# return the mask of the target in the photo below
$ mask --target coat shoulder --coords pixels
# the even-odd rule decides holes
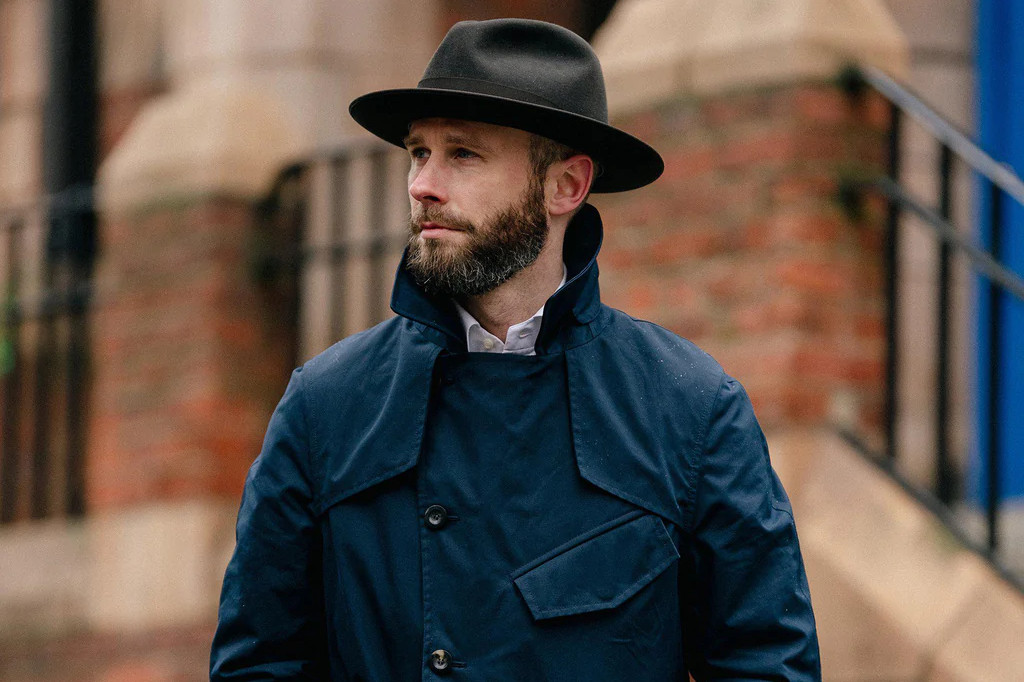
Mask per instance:
[[[404,319],[395,317],[338,341],[304,363],[301,368],[305,386],[312,391],[323,390],[336,391],[348,383],[356,381],[367,370],[379,365],[380,358],[393,357],[400,340]]]
[[[669,373],[687,377],[687,384],[690,389],[700,387],[716,389],[727,377],[721,365],[708,353],[691,341],[653,322],[633,317],[621,311],[609,308],[612,320],[605,332],[614,341],[613,345],[632,355],[640,366],[650,371]]]
[[[441,348],[429,341],[410,320],[394,318],[340,341],[305,363],[301,371],[305,400],[314,485],[314,509],[318,514],[331,505],[377,482],[408,469],[416,463],[428,401],[434,362]]]

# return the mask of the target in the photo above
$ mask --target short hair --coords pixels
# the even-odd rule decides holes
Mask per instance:
[[[536,134],[531,134],[529,149],[529,157],[535,182],[542,182],[545,174],[553,163],[565,160],[581,152],[549,138]],[[571,215],[575,215],[589,199],[590,189],[588,188],[587,195]],[[595,177],[600,174],[599,168],[594,161]]]
[[[535,176],[539,179],[544,175],[553,163],[567,159],[578,153],[569,146],[540,135],[532,134],[529,145],[529,156]]]

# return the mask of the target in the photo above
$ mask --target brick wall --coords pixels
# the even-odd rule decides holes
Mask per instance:
[[[248,466],[258,452],[269,415],[283,389],[294,360],[295,332],[287,292],[259,285],[251,261],[256,216],[250,203],[227,199],[206,199],[194,204],[168,205],[140,214],[113,218],[104,224],[105,253],[97,277],[99,294],[95,309],[95,382],[88,476],[89,508],[93,511],[143,502],[212,496],[237,500]]]
[[[844,174],[880,170],[884,162],[886,109],[876,99],[853,103],[833,84],[819,83],[681,99],[621,119],[616,123],[655,146],[665,158],[666,172],[655,184],[638,192],[593,197],[605,219],[606,237],[600,260],[604,297],[609,304],[668,327],[706,349],[748,388],[764,426],[812,424],[839,419],[871,428],[879,425],[884,349],[880,212],[875,205],[865,220],[851,222],[837,201],[837,180]]]

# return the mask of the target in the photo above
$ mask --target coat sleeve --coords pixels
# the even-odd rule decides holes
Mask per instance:
[[[211,652],[210,681],[327,680],[321,563],[321,540],[310,507],[313,498],[309,462],[309,441],[300,368],[294,372],[284,395],[271,418],[260,455],[252,465],[246,481],[236,528],[236,547],[225,574],[220,601],[218,625]]]
[[[817,637],[808,588],[789,499],[770,464],[766,442],[745,392],[737,381],[723,375],[698,464],[695,502],[691,527],[692,549],[682,573],[684,601],[684,648],[691,673],[696,680],[774,680],[790,682],[817,681],[821,679]]]

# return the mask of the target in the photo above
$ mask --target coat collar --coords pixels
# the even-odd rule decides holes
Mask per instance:
[[[570,223],[563,255],[569,275],[566,285],[548,299],[537,348],[538,354],[564,352],[574,455],[581,477],[608,493],[682,525],[684,501],[693,499],[693,491],[687,487],[686,460],[678,455],[694,448],[689,441],[700,436],[682,400],[648,400],[653,389],[666,390],[663,360],[678,353],[677,344],[668,347],[631,327],[610,337],[604,330],[625,318],[600,305],[596,259],[603,235],[598,211],[587,204]],[[356,335],[346,348],[365,365],[378,369],[370,374],[346,374],[341,385],[349,387],[358,375],[358,390],[340,390],[330,381],[329,398],[312,402],[323,405],[344,398],[353,402],[329,409],[330,414],[347,414],[347,419],[323,419],[333,431],[319,440],[331,445],[323,458],[323,485],[317,506],[318,513],[362,490],[407,471],[418,463],[428,414],[435,361],[445,352],[465,352],[465,334],[453,304],[424,293],[405,269],[403,257],[393,292],[392,309],[403,318],[381,326],[377,335]],[[670,382],[679,381],[685,374],[672,372]],[[335,362],[331,365],[350,367],[348,362]]]
[[[545,304],[543,321],[536,345],[537,354],[541,354],[558,351],[572,345],[581,336],[577,327],[590,324],[598,315],[600,308],[597,259],[603,236],[603,228],[599,212],[592,206],[586,203],[569,224],[563,249],[563,259],[566,265],[568,279],[565,285],[551,296]],[[450,299],[430,295],[417,284],[406,267],[407,249],[399,265],[391,300],[391,308],[397,314],[423,326],[423,332],[430,340],[451,352],[466,352],[465,333],[455,307]]]

